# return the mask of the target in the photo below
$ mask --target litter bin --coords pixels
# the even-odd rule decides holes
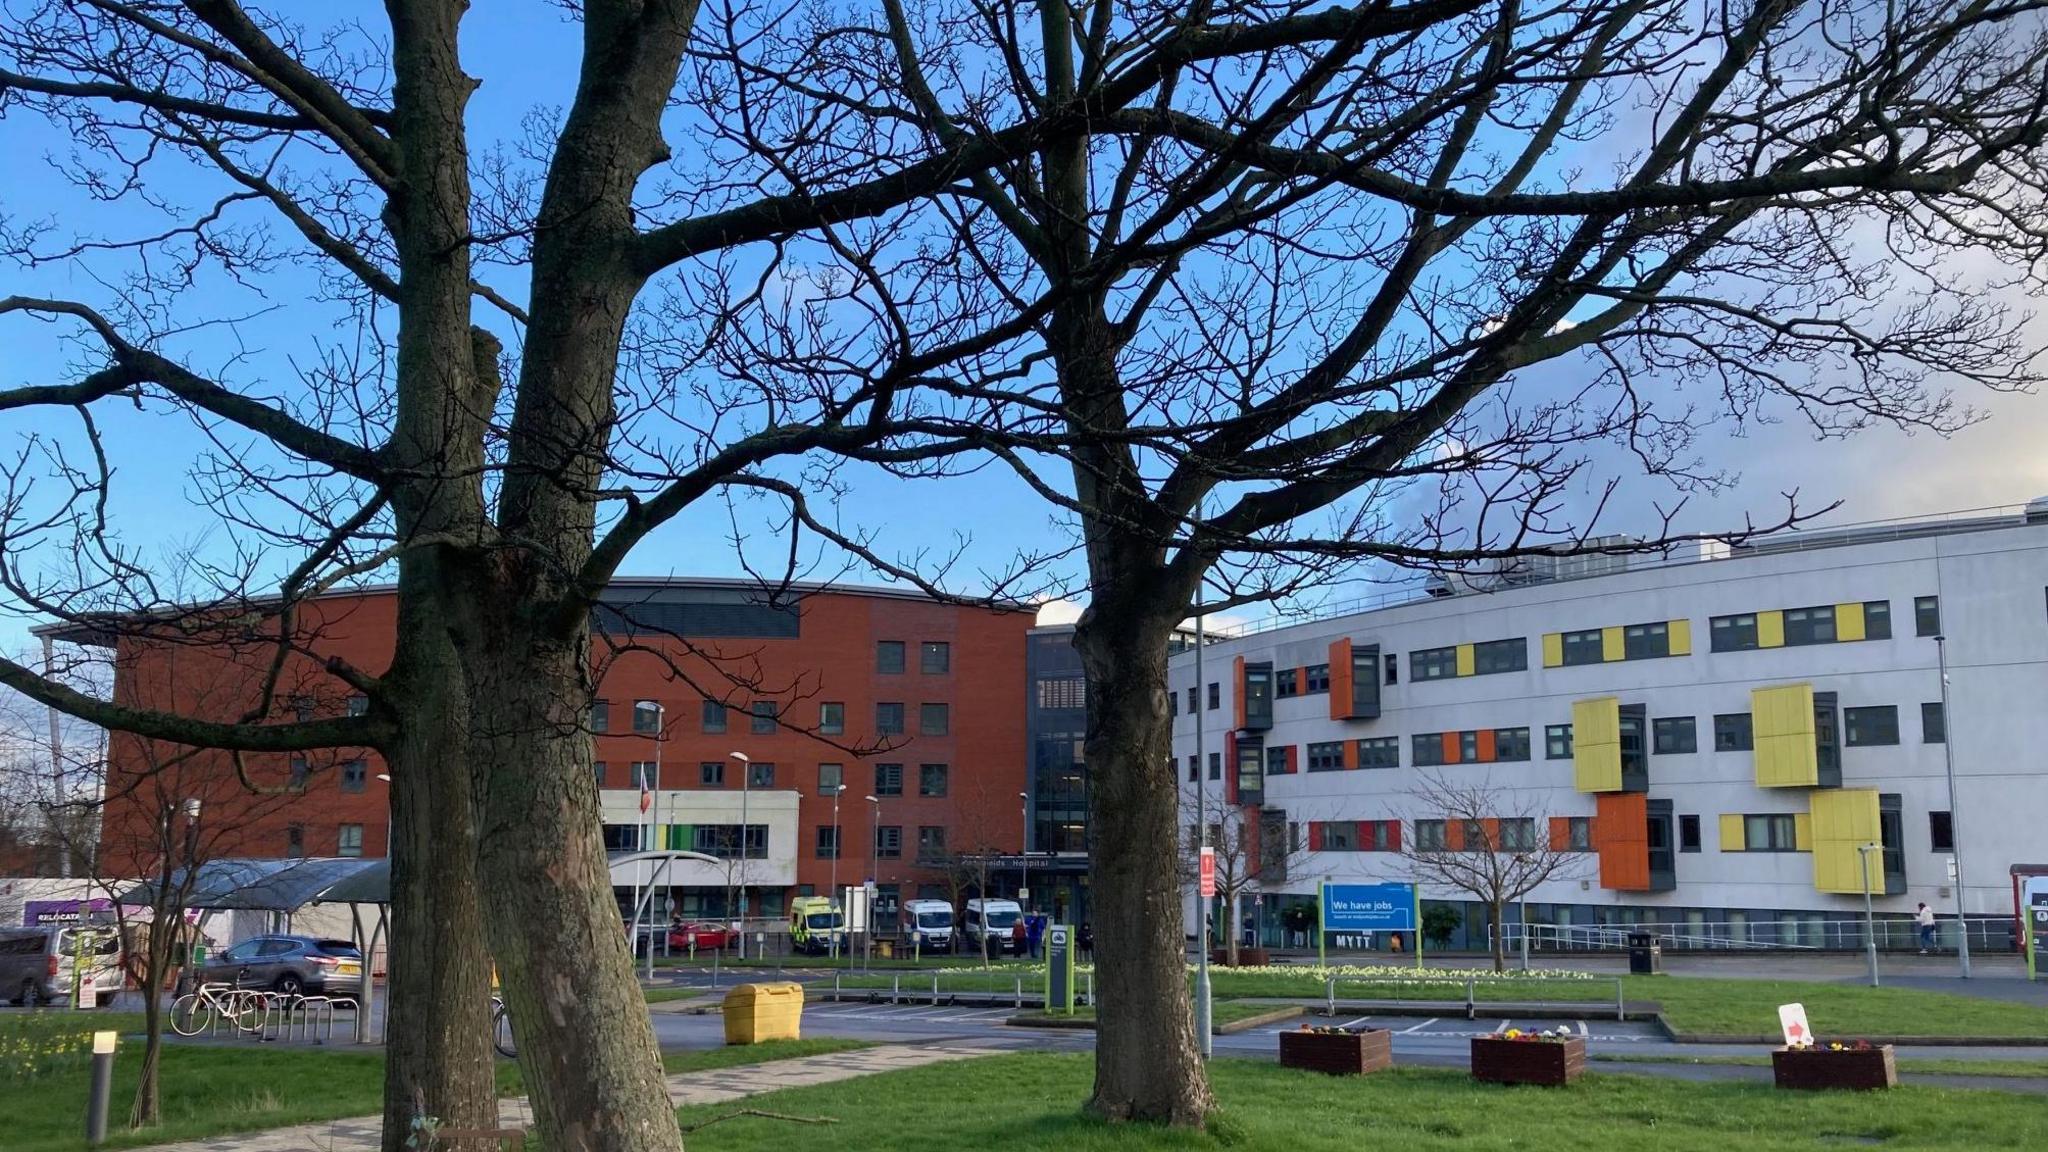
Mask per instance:
[[[725,1040],[728,1045],[752,1044],[770,1040],[798,1040],[804,999],[802,986],[794,982],[742,984],[730,989],[723,1002]]]
[[[1631,931],[1627,937],[1630,973],[1636,975],[1657,974],[1661,972],[1661,947],[1654,934],[1646,931]]]

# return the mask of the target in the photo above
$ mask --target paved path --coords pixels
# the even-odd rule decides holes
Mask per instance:
[[[678,1107],[730,1101],[787,1088],[806,1087],[1000,1052],[1002,1045],[955,1044],[900,1044],[668,1077],[667,1086],[670,1098]],[[191,1142],[151,1146],[151,1152],[376,1152],[380,1145],[380,1117],[358,1118],[217,1137]],[[531,1123],[531,1111],[525,1097],[500,1101],[500,1125],[507,1128],[524,1127]]]

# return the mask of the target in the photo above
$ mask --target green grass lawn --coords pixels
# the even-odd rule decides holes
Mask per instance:
[[[2048,1007],[1902,988],[1872,988],[1860,985],[1658,976],[1626,978],[1628,998],[1659,1001],[1667,1021],[1680,1032],[1774,1036],[1778,1030],[1776,1006],[1797,1001],[1805,1006],[1810,1022],[1823,1039],[1864,1035],[1950,1035],[1984,1037],[2048,1037]]]
[[[331,1048],[319,1049],[242,1046],[167,1045],[162,1056],[161,1125],[137,1132],[125,1129],[141,1052],[140,1040],[124,1039],[116,1067],[108,1147],[129,1147],[374,1114],[381,1110],[384,1061],[381,1052]],[[89,1065],[75,1058],[32,1080],[12,1079],[6,1055],[10,1040],[44,1039],[109,1028],[127,1033],[141,1029],[140,1015],[51,1012],[0,1016],[0,1147],[10,1152],[81,1152]],[[864,1042],[826,1038],[663,1054],[670,1073],[703,1071],[866,1047]],[[497,1080],[502,1094],[521,1092],[518,1068],[509,1062],[498,1063]]]
[[[643,988],[643,993],[647,1003],[655,1004],[715,996],[715,990],[687,987]]]
[[[737,959],[728,952],[717,959],[720,969],[783,968],[794,970],[827,969],[848,969],[848,958],[843,954],[836,958],[829,955],[791,954]],[[871,971],[878,969],[887,971],[983,967],[979,952],[960,954],[946,953],[884,957],[877,955],[869,957],[864,966]],[[656,968],[711,969],[714,961],[708,952],[693,959],[682,956],[657,957]],[[991,955],[988,967],[1032,967],[1029,961],[1008,961],[997,955]],[[863,959],[857,954],[851,958],[856,975],[863,966]]]
[[[2001,1078],[2048,1078],[2048,1060],[2020,1060],[1941,1058],[1902,1058],[1895,1060],[1899,1072],[1947,1075],[1979,1076]],[[1629,1064],[1677,1064],[1770,1067],[1771,1059],[1768,1055],[1664,1056],[1621,1054],[1596,1054],[1588,1057],[1598,1063]]]
[[[1754,1084],[1685,1082],[1619,1075],[1594,1075],[1569,1090],[1511,1089],[1476,1084],[1459,1071],[1399,1070],[1362,1080],[1290,1071],[1259,1062],[1220,1060],[1211,1066],[1223,1113],[1211,1135],[1101,1124],[1079,1114],[1093,1072],[1086,1055],[1019,1055],[931,1067],[755,1098],[747,1106],[789,1115],[832,1118],[836,1123],[815,1128],[750,1117],[717,1123],[689,1135],[691,1152],[782,1152],[794,1141],[821,1141],[835,1148],[947,1149],[1000,1148],[1007,1152],[1123,1152],[1223,1148],[1353,1152],[1362,1148],[1466,1152],[1570,1146],[1579,1152],[1634,1152],[1650,1147],[1751,1152],[1869,1144],[1896,1149],[2030,1149],[2048,1140],[2048,1109],[2037,1096],[1907,1088],[1881,1094],[1790,1093]],[[735,1111],[716,1105],[679,1112],[686,1126]]]

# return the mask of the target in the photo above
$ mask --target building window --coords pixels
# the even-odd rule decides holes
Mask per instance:
[[[903,765],[894,763],[877,763],[875,767],[874,793],[877,797],[898,796],[902,795],[903,781]]]
[[[752,701],[750,708],[750,733],[757,735],[766,735],[775,733],[777,729],[779,708],[776,701]]]
[[[1399,683],[1399,663],[1397,654],[1389,653],[1384,656],[1384,665],[1385,669],[1384,682],[1388,685],[1395,685]]]
[[[1199,711],[1198,696],[1198,688],[1192,685],[1186,690],[1187,710],[1189,714],[1194,715]]]
[[[1266,765],[1265,773],[1269,776],[1289,774],[1291,770],[1288,764],[1287,753],[1291,750],[1284,746],[1271,746],[1265,749]]]
[[[1567,843],[1569,851],[1580,852],[1591,852],[1591,830],[1592,820],[1589,816],[1567,817]]]
[[[1915,598],[1914,603],[1916,635],[1922,637],[1941,635],[1941,622],[1938,596],[1922,596]]]
[[[1784,643],[1788,646],[1795,646],[1834,642],[1836,638],[1834,608],[1830,605],[1787,610],[1783,614]]]
[[[1417,682],[1456,677],[1457,647],[1441,647],[1432,649],[1414,651],[1410,652],[1410,681]]]
[[[875,854],[878,859],[889,859],[900,858],[902,854],[902,830],[900,826],[877,826],[876,833]]]
[[[1744,820],[1745,850],[1753,852],[1796,852],[1796,823],[1793,814],[1765,814],[1761,815],[1745,815]]]
[[[1199,782],[1199,763],[1197,757],[1191,754],[1187,758],[1187,780],[1191,783]]]
[[[1209,752],[1208,757],[1208,780],[1218,782],[1221,778],[1221,752]]]
[[[1305,694],[1329,693],[1330,688],[1330,678],[1329,667],[1327,663],[1308,666],[1305,670]]]
[[[818,767],[818,794],[822,796],[837,796],[843,788],[843,765],[836,763],[821,763]]]
[[[708,734],[726,733],[727,729],[727,709],[723,703],[706,699],[702,702],[701,721],[701,731]]]
[[[821,825],[816,828],[816,857],[820,859],[835,859],[839,857],[841,829],[837,826],[829,826]]]
[[[920,644],[920,669],[922,674],[935,675],[949,674],[950,670],[950,643],[946,642],[927,641]]]
[[[1850,747],[1894,745],[1899,743],[1897,706],[1886,705],[1843,708],[1845,745]]]
[[[1604,661],[1604,641],[1602,631],[1595,629],[1590,631],[1567,632],[1562,634],[1562,663],[1567,666],[1596,664]]]
[[[293,791],[303,791],[307,788],[310,778],[310,764],[303,755],[294,755],[288,760],[289,786]]]
[[[1491,846],[1484,822],[1476,819],[1468,819],[1460,822],[1462,827],[1463,850],[1469,852],[1486,852]]]
[[[894,735],[903,734],[905,730],[905,705],[900,702],[877,702],[875,726],[878,735]]]
[[[1446,763],[1441,733],[1419,733],[1411,735],[1411,761],[1415,767],[1440,766]]]
[[[363,826],[359,824],[340,824],[337,831],[337,855],[341,857],[360,857],[363,853]]]
[[[1718,714],[1714,716],[1714,747],[1717,752],[1749,751],[1753,749],[1753,721],[1750,713]]]
[[[1321,850],[1333,852],[1346,852],[1358,850],[1356,823],[1349,821],[1337,821],[1322,823],[1320,835]]]
[[[1308,743],[1306,751],[1307,771],[1312,773],[1341,770],[1343,766],[1343,744],[1339,742]]]
[[[1038,706],[1043,709],[1080,709],[1086,707],[1086,678],[1076,676],[1041,679],[1037,685]]]
[[[661,714],[660,705],[654,700],[635,700],[632,709],[632,731],[637,734],[655,735],[659,734]]]
[[[347,697],[345,704],[346,714],[351,717],[358,717],[366,715],[368,711],[368,700],[366,696],[361,694],[352,694]]]
[[[1527,642],[1525,637],[1518,637],[1479,643],[1474,646],[1474,672],[1479,675],[1527,670]]]
[[[1277,698],[1290,698],[1299,695],[1299,681],[1298,670],[1293,668],[1279,669],[1275,674],[1275,693]]]
[[[287,842],[284,854],[287,858],[300,858],[304,856],[304,825],[294,823],[287,827]]]
[[[820,708],[819,733],[827,735],[838,735],[844,733],[845,719],[845,706],[843,702],[822,702]]]
[[[1921,716],[1923,732],[1923,743],[1936,744],[1945,743],[1945,717],[1942,702],[1937,701],[1921,703]]]
[[[1891,620],[1888,600],[1864,602],[1865,640],[1890,639],[1892,635]]]
[[[1537,842],[1535,819],[1529,817],[1501,818],[1498,822],[1502,850],[1509,852],[1532,852],[1536,850]]]
[[[610,705],[608,700],[598,699],[591,703],[589,715],[589,726],[592,733],[603,734],[609,732]]]
[[[1416,848],[1421,851],[1445,851],[1447,846],[1445,822],[1440,819],[1419,819],[1414,822]]]
[[[607,761],[597,760],[593,762],[593,773],[596,787],[601,790],[607,787]]]
[[[1178,701],[1179,697],[1177,692],[1169,690],[1167,694],[1170,717],[1177,717],[1179,713]]]
[[[1659,754],[1679,754],[1696,752],[1696,726],[1694,716],[1657,718],[1653,720],[1653,739],[1652,752]]]
[[[1664,622],[1629,626],[1624,629],[1624,658],[1630,660],[1670,656],[1668,624]]]
[[[1715,652],[1751,650],[1759,648],[1759,639],[1756,614],[1745,614],[1715,617],[1710,620],[1710,649]]]
[[[1210,682],[1207,686],[1207,710],[1216,710],[1220,708],[1220,682]]]
[[[882,674],[902,674],[905,670],[905,645],[903,641],[887,640],[876,642],[876,672]]]
[[[949,705],[945,703],[921,703],[920,708],[920,734],[927,736],[943,736],[948,734],[950,726],[949,713]]]
[[[1951,811],[1929,811],[1930,850],[1937,853],[1952,853],[1955,847]]]
[[[1526,727],[1517,727],[1494,730],[1496,762],[1511,762],[1528,761],[1531,757],[1530,729]]]
[[[725,761],[707,761],[700,763],[700,787],[723,787],[725,782]]]
[[[945,859],[946,854],[946,829],[942,826],[920,826],[918,832],[918,859],[924,861],[933,861]]]
[[[295,720],[299,722],[308,722],[315,718],[317,711],[317,704],[313,697],[300,695],[296,695],[289,698],[288,705],[294,715]]]
[[[655,763],[651,761],[635,761],[630,763],[630,787],[643,790],[652,790],[657,787]]]
[[[1570,759],[1573,755],[1573,730],[1571,724],[1546,725],[1546,759]]]
[[[948,785],[949,769],[947,764],[941,763],[920,764],[919,795],[926,797],[945,797],[948,793]]]
[[[776,785],[776,765],[771,762],[754,761],[748,764],[749,789],[773,789]]]
[[[1679,819],[1679,851],[1687,853],[1697,853],[1701,851],[1701,828],[1700,817],[1696,814],[1680,814]]]
[[[1400,766],[1399,742],[1397,737],[1362,738],[1357,742],[1359,764],[1361,768],[1396,768]]]
[[[603,826],[604,845],[607,852],[631,852],[640,850],[641,837],[645,826],[636,824],[608,824]]]

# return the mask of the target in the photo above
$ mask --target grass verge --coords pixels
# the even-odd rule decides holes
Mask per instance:
[[[832,1118],[837,1122],[816,1129],[748,1116],[717,1123],[689,1135],[691,1152],[783,1152],[793,1139],[820,1139],[837,1148],[945,1149],[999,1147],[1008,1152],[1138,1152],[1219,1148],[1353,1152],[1360,1148],[1470,1152],[1569,1145],[1579,1152],[1636,1152],[1649,1147],[1714,1148],[1718,1152],[1756,1152],[1863,1144],[1899,1149],[2021,1149],[2048,1139],[2048,1112],[2037,1097],[2003,1093],[1905,1088],[1882,1094],[1789,1093],[1754,1084],[1686,1082],[1620,1075],[1594,1075],[1566,1090],[1515,1089],[1476,1084],[1460,1072],[1402,1069],[1361,1080],[1285,1070],[1263,1063],[1219,1059],[1211,1070],[1222,1113],[1209,1133],[1171,1132],[1139,1125],[1106,1125],[1079,1114],[1093,1071],[1088,1056],[1018,1055],[928,1067],[838,1084],[779,1092],[748,1101],[748,1106],[788,1115]],[[698,1124],[736,1109],[717,1105],[680,1111],[683,1124]]]
[[[124,1039],[116,1064],[107,1148],[117,1148],[189,1140],[374,1114],[381,1110],[384,1061],[381,1051],[167,1044],[162,1055],[160,1090],[162,1124],[138,1131],[125,1128],[142,1051],[139,1039]],[[0,1016],[0,1147],[10,1152],[83,1152],[82,1118],[90,1067],[85,1058],[68,1058],[33,1079],[13,1079],[8,1044],[24,1040],[48,1042],[95,1030],[140,1031],[140,1015],[51,1012]],[[868,1047],[865,1042],[824,1038],[663,1054],[669,1073],[705,1071]],[[496,1066],[499,1091],[510,1096],[523,1090],[517,1067],[507,1061]]]
[[[1215,1001],[1212,1005],[1211,1019],[1213,1025],[1220,1026],[1269,1014],[1276,1008],[1273,1004],[1253,1001]],[[1071,1017],[1058,1017],[1062,1019],[1091,1022],[1095,1019],[1094,1007],[1082,1005],[1076,1008]],[[1046,1012],[1027,1010],[1011,1018],[1051,1019]]]
[[[1901,1057],[1895,1061],[1898,1071],[1908,1073],[2006,1078],[2048,1079],[2048,1060],[2016,1060]],[[1664,1056],[1622,1054],[1595,1054],[1588,1058],[1598,1063],[1629,1064],[1671,1064],[1770,1067],[1772,1059],[1768,1055]]]

